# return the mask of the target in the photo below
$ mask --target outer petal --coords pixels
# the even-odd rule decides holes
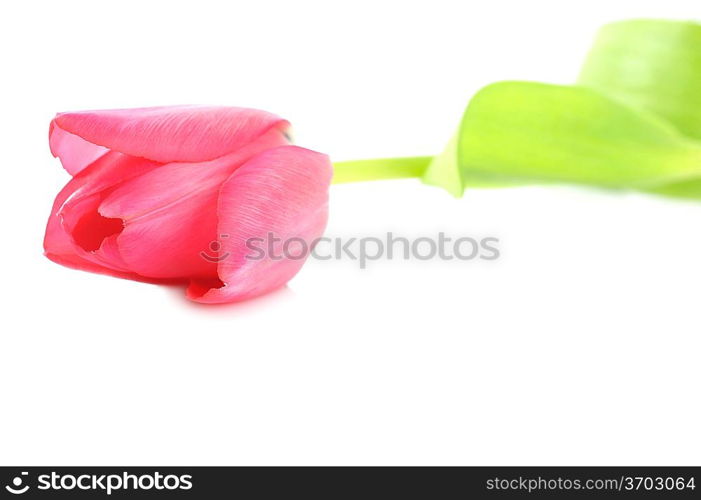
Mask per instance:
[[[187,294],[193,300],[206,303],[234,302],[263,294],[287,283],[300,270],[315,239],[321,236],[326,225],[328,212],[328,189],[333,171],[328,156],[295,146],[284,146],[262,152],[237,169],[221,187],[218,206],[219,223],[218,227],[221,238],[221,259],[218,266],[219,281],[193,280]],[[273,251],[260,258],[260,252],[251,247],[267,248],[267,242],[273,241],[270,236],[275,237]]]
[[[61,128],[52,121],[50,126],[49,137],[50,148],[53,156],[59,158],[64,168],[72,175],[76,175],[93,162],[108,152],[107,148],[93,144],[76,135],[67,132]]]
[[[206,258],[211,242],[217,239],[217,203],[220,187],[235,170],[247,160],[264,150],[287,144],[287,138],[277,129],[272,129],[253,142],[233,153],[209,162],[167,164],[125,182],[113,190],[101,201],[98,210],[103,218],[123,221],[124,227],[114,238],[115,251],[123,260],[125,268],[140,275],[155,278],[215,278],[217,274],[217,262]]]
[[[49,259],[69,267],[134,279],[143,279],[124,268],[123,262],[107,248],[111,234],[115,232],[115,221],[107,220],[98,214],[97,207],[104,196],[116,185],[159,166],[158,163],[113,152],[108,152],[71,180],[56,197],[48,222],[44,242],[45,254]]]
[[[194,162],[209,161],[233,152],[251,142],[272,128],[287,129],[289,124],[281,118],[264,111],[232,107],[174,106],[120,110],[89,111],[57,114],[52,123],[52,131],[60,135],[60,130],[78,137],[89,143],[133,156],[144,157],[161,163],[178,162]],[[79,170],[81,162],[67,161],[72,166],[68,170]],[[53,146],[56,155],[61,152],[59,146]],[[61,143],[57,137],[54,142]]]

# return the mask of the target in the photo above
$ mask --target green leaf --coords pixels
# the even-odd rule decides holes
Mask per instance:
[[[701,177],[701,146],[685,137],[669,124],[650,113],[633,108],[585,87],[551,85],[531,82],[500,82],[485,87],[473,97],[463,117],[458,133],[449,146],[426,170],[423,180],[428,183],[438,185],[457,195],[474,180],[478,185],[524,183],[578,183],[609,188],[628,188],[644,190],[663,190]],[[685,189],[670,189],[668,195]]]
[[[455,197],[461,197],[466,186],[474,188],[490,188],[505,187],[524,184],[523,182],[504,177],[496,178],[492,175],[486,174],[462,168],[462,162],[459,156],[459,145],[465,136],[459,131],[451,139],[442,153],[434,157],[428,165],[421,178],[424,183],[444,188]]]
[[[465,183],[458,156],[458,142],[462,136],[459,131],[451,138],[443,152],[434,157],[423,174],[422,179],[425,183],[443,188],[456,197],[461,197],[465,188]]]
[[[691,22],[656,20],[632,20],[608,24],[601,29],[580,73],[579,83],[638,107],[649,110],[670,122],[686,135],[701,139],[701,24]]]

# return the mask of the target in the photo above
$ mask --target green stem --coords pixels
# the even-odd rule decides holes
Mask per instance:
[[[413,157],[378,159],[361,160],[338,162],[334,162],[334,171],[333,184],[343,183],[402,178],[414,178],[421,177],[433,158],[429,156],[422,157]]]

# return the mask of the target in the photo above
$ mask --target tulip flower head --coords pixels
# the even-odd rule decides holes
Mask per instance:
[[[289,122],[267,112],[242,108],[181,106],[58,114],[51,122],[49,136],[51,151],[73,177],[56,197],[47,226],[44,245],[46,256],[55,262],[78,269],[147,282],[187,284],[187,298],[204,303],[234,302],[260,295],[284,285],[302,266],[305,258],[249,259],[248,240],[273,234],[282,241],[295,237],[307,243],[308,249],[324,231],[328,213],[328,189],[333,171],[326,155],[289,144]]]

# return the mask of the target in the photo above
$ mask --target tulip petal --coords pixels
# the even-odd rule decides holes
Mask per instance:
[[[173,106],[149,108],[75,112],[57,114],[52,123],[52,129],[57,135],[54,146],[56,154],[65,152],[59,145],[64,139],[57,128],[92,144],[130,155],[147,158],[161,163],[210,161],[233,152],[251,142],[274,127],[284,131],[290,126],[287,121],[267,112],[245,108],[193,106]],[[72,158],[67,160],[70,170],[79,170],[81,162],[75,162]]]
[[[296,274],[303,264],[313,243],[324,231],[328,214],[328,190],[332,173],[331,163],[326,155],[295,146],[284,146],[262,152],[237,169],[221,187],[218,206],[221,259],[218,265],[218,280],[193,280],[187,292],[188,298],[203,303],[235,302],[257,296],[282,286]],[[277,239],[274,248],[260,259],[258,250],[252,253],[251,242],[271,241],[270,235]]]
[[[126,268],[141,275],[156,278],[213,278],[217,276],[217,264],[215,260],[206,258],[211,243],[217,239],[217,203],[220,187],[239,166],[258,153],[288,143],[285,136],[279,129],[272,129],[253,142],[233,153],[208,162],[166,164],[121,184],[109,193],[99,206],[99,213],[105,220],[101,221],[100,231],[108,231],[115,228],[106,221],[118,219],[124,222],[124,227],[116,237],[116,246]]]
[[[199,163],[168,164],[122,185],[115,189],[100,205],[98,209],[103,218],[124,220],[124,227],[117,238],[116,244],[127,267],[141,275],[162,278],[173,278],[189,276],[216,276],[216,266],[201,258],[199,254],[216,236],[216,206],[219,186],[239,163],[229,161],[228,156],[215,161],[218,166]]]
[[[49,259],[68,267],[126,278],[145,280],[134,273],[125,269],[122,259],[108,247],[116,228],[114,220],[106,220],[98,214],[97,209],[103,197],[115,186],[124,181],[158,167],[158,163],[113,152],[108,152],[78,174],[70,181],[56,197],[47,226],[44,242],[45,254]]]
[[[52,121],[50,126],[49,137],[49,144],[52,155],[59,158],[65,170],[72,175],[76,175],[89,165],[109,151],[107,148],[93,144],[76,135],[67,132],[57,125]]]

